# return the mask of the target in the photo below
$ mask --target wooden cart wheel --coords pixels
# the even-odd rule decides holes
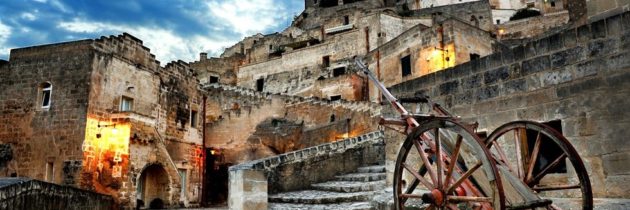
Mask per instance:
[[[477,135],[461,124],[451,119],[438,118],[424,121],[408,135],[399,152],[395,167],[394,178],[394,198],[396,209],[417,208],[426,207],[426,209],[505,209],[503,192],[496,165],[489,152]]]
[[[487,139],[486,143],[497,163],[506,166],[511,173],[541,197],[563,197],[582,198],[576,200],[581,201],[582,210],[593,210],[593,197],[589,177],[584,165],[576,150],[564,136],[554,129],[544,124],[528,121],[514,121],[498,127]],[[548,204],[547,208],[554,209],[569,209],[568,205],[572,202],[557,202]]]

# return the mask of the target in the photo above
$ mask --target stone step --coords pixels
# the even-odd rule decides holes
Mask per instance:
[[[348,174],[337,176],[336,175],[337,180],[342,181],[362,181],[366,182],[373,181],[384,180],[386,177],[386,173],[350,173],[352,174]]]
[[[368,182],[346,181],[333,181],[315,184],[311,185],[313,189],[325,191],[344,192],[352,192],[371,191],[382,190],[385,186],[385,180],[380,180],[378,181]]]
[[[375,192],[371,191],[365,192],[358,192],[346,193],[325,191],[311,190],[307,190],[303,191],[298,191],[281,193],[269,196],[268,198],[269,202],[282,203],[307,204],[320,204],[343,203],[347,202],[368,201]]]
[[[373,165],[375,166],[370,166],[362,167],[358,168],[358,172],[361,173],[381,173],[386,172],[385,170],[385,166],[383,165]]]
[[[310,210],[370,210],[374,209],[369,202],[357,202],[353,203],[349,203],[327,204],[301,204],[279,203],[269,203],[268,210],[301,210],[305,209]]]

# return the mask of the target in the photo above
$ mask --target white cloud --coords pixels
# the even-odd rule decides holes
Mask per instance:
[[[0,21],[0,57],[4,57],[9,54],[10,49],[11,47],[6,44],[6,42],[11,35],[12,31],[11,27],[4,24]]]
[[[51,0],[51,2],[52,6],[56,7],[56,8],[65,13],[69,13],[73,11],[70,9],[65,5],[58,0]]]
[[[287,15],[285,6],[277,1],[269,0],[246,0],[218,1],[214,0],[207,3],[209,11],[209,18],[216,20],[211,22],[217,24],[221,24],[223,28],[227,27],[238,33],[243,37],[262,32],[266,30],[280,25]]]
[[[25,12],[21,14],[21,18],[31,21],[35,20],[36,19],[38,18],[32,13],[26,12]]]
[[[163,65],[174,60],[178,60],[191,61],[198,60],[198,54],[203,51],[218,52],[223,48],[232,44],[234,41],[215,41],[202,36],[182,37],[170,30],[154,27],[120,25],[97,22],[89,22],[81,20],[74,20],[73,21],[59,23],[58,27],[70,32],[81,33],[119,33],[126,32],[142,40],[145,46],[149,47],[152,52]]]
[[[42,3],[46,3],[48,1],[46,0],[33,0],[36,2]]]

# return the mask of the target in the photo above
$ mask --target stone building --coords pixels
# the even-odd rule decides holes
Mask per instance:
[[[13,151],[13,158],[4,161],[6,166],[2,168],[3,176],[25,176],[54,183],[74,186],[110,195],[122,206],[135,206],[138,199],[142,200],[145,206],[160,206],[199,205],[201,196],[202,136],[201,112],[203,107],[203,97],[198,88],[198,81],[186,63],[173,61],[162,68],[139,39],[127,34],[118,36],[31,47],[12,50],[9,61],[3,63],[0,75],[2,94],[2,129],[0,141]]]

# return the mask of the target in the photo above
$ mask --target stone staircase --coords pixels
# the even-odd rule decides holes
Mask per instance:
[[[289,105],[295,105],[305,103],[317,106],[325,106],[333,108],[339,107],[350,110],[354,112],[369,112],[371,117],[380,116],[381,110],[381,106],[375,103],[360,101],[351,101],[341,100],[333,101],[326,99],[311,97],[305,97],[285,94],[283,93],[278,94],[266,92],[261,92],[251,89],[238,86],[227,85],[223,84],[214,83],[212,84],[206,84],[203,88],[207,90],[215,90],[230,91],[240,95],[248,96],[259,99],[268,99],[273,96],[279,97],[285,100],[285,103]]]
[[[385,182],[386,174],[384,165],[373,165],[375,166],[359,167],[355,173],[346,174],[337,176],[335,180],[321,183],[312,184],[311,189],[307,190],[281,193],[269,196],[269,209],[276,210],[311,209],[323,209],[363,210],[374,209],[370,202],[373,196],[379,191],[385,188]]]

